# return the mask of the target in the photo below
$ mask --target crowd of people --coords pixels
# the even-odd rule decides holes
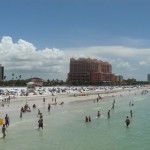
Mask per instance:
[[[131,117],[132,120],[133,114],[132,110],[130,110],[129,114],[130,112],[130,117],[129,119],[129,116],[126,117],[125,122],[127,128],[129,126],[131,121],[130,120]],[[110,119],[110,114],[112,109],[113,110],[114,110],[116,101],[115,100],[114,98],[113,101],[112,106],[110,111],[110,108],[107,113],[107,118]],[[90,117],[86,116],[85,117],[85,122],[88,123],[86,122],[91,122],[91,117],[89,116]],[[97,104],[100,100],[101,99],[103,98],[98,94],[98,98],[97,96],[96,100]],[[99,110],[97,113],[97,118],[101,117],[101,114]],[[149,92],[147,90],[146,91],[145,89],[143,92],[142,90],[142,96],[144,92],[144,94]],[[129,105],[130,106],[134,106],[134,105],[130,100]],[[113,98],[116,96],[112,95]],[[122,97],[121,93],[120,96],[121,97]],[[95,99],[94,102],[95,104]],[[135,94],[136,96],[136,93]]]
[[[7,113],[4,119],[4,123],[2,125],[2,130],[3,138],[7,137],[6,136],[6,132],[8,127],[9,127],[10,119],[8,115]],[[43,129],[43,115],[40,110],[41,109],[37,109],[38,113],[37,114],[38,119],[39,117],[38,122],[38,129],[41,129],[39,128]],[[22,108],[21,106],[20,113],[20,118],[22,118],[24,113],[29,112],[31,112],[31,109],[28,103],[26,102],[24,106]],[[47,110],[49,113],[51,109],[51,105],[55,105],[53,104],[57,105],[57,101],[56,99],[58,98],[53,99],[55,98],[52,98],[52,103],[50,103],[52,104],[48,103]],[[35,105],[34,103],[32,107],[34,111],[37,107],[36,104]],[[43,100],[43,104],[45,105],[46,99],[44,96]],[[59,103],[59,105],[63,105],[64,103],[63,101]]]
[[[8,128],[10,123],[10,119],[7,113],[5,116],[5,121],[3,125],[2,126],[2,130],[3,138],[7,137],[6,136],[6,134],[7,128]],[[42,129],[44,128],[43,126],[44,118],[43,120],[43,115],[38,107],[37,111],[38,111],[37,115],[38,119],[38,129]],[[51,106],[54,105],[58,105],[56,104],[63,105],[64,103],[63,101],[59,103],[57,101],[57,97],[54,98],[52,98],[51,103],[49,101],[47,104],[47,111],[50,112],[51,110]],[[21,106],[20,114],[20,118],[24,117],[23,116],[23,113],[27,112],[31,112],[31,109],[28,103],[24,103],[26,104],[22,107]],[[110,119],[111,117],[111,110],[113,111],[115,108],[116,103],[115,96],[111,96],[113,97],[113,100],[111,109],[109,109],[107,113],[107,118]],[[130,125],[132,117],[133,117],[133,113],[132,108],[129,113],[130,113],[130,118],[128,114],[128,116],[126,116],[125,122],[127,128]],[[87,123],[92,121],[91,117],[90,115],[86,115],[85,118],[85,122]],[[96,98],[97,104],[101,99],[102,101],[102,98],[98,93],[98,97]],[[102,115],[99,109],[97,112],[97,118],[100,118]],[[34,103],[32,107],[33,109],[34,111],[37,107],[36,103],[35,105]],[[129,104],[129,108],[131,106],[135,106],[134,105],[130,100]],[[46,98],[44,96],[43,101],[44,106],[46,102]],[[143,95],[147,93],[149,91],[143,91],[142,94]],[[95,99],[94,102],[95,104]]]

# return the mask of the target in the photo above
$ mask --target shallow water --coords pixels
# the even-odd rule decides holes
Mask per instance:
[[[45,107],[42,103],[39,106],[43,114],[44,118],[44,130],[37,130],[37,123],[38,119],[37,114],[37,109],[32,111],[31,113],[27,113],[23,114],[23,118],[21,120],[19,117],[20,104],[15,108],[8,107],[8,111],[1,111],[0,113],[4,116],[6,112],[10,117],[11,121],[8,130],[7,135],[5,139],[0,139],[0,150],[51,150],[49,149],[56,150],[95,150],[99,149],[106,150],[148,150],[150,146],[149,140],[150,130],[149,126],[150,122],[150,113],[149,108],[150,104],[149,97],[149,93],[146,95],[142,95],[139,93],[136,95],[130,93],[122,97],[118,96],[115,97],[115,109],[111,111],[110,115],[110,119],[107,118],[107,111],[111,108],[112,104],[114,98],[110,97],[105,98],[97,103],[93,103],[93,100],[85,102],[68,103],[61,106],[52,106],[50,114],[47,111],[47,103]],[[133,112],[133,117],[130,125],[127,129],[124,122],[127,115],[130,116],[129,112],[131,108]],[[89,123],[85,123],[84,120],[86,115],[91,116],[92,121]],[[99,118],[96,117],[98,109],[101,113],[101,117]],[[135,106],[129,106],[129,101],[133,102]]]

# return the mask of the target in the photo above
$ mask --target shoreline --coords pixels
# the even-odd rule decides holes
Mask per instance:
[[[52,103],[52,99],[53,99],[57,98],[57,102],[59,103],[63,102],[66,103],[70,103],[84,101],[96,100],[99,94],[103,101],[106,97],[113,97],[117,96],[121,94],[125,94],[130,93],[141,91],[150,88],[144,87],[140,88],[128,88],[124,89],[120,88],[121,89],[103,90],[94,90],[86,91],[82,92],[82,93],[78,91],[75,93],[59,93],[53,96],[50,93],[46,93],[46,92],[41,95],[35,95],[29,94],[29,96],[15,96],[15,98],[11,98],[10,101],[11,104],[16,103],[24,103],[28,102],[32,103],[40,101],[42,102],[42,101],[45,96],[46,100],[46,103],[54,104]],[[7,95],[6,97],[2,97],[3,99],[8,97]],[[2,104],[2,101],[1,102]]]

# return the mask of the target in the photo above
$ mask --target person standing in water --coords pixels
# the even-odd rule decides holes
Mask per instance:
[[[127,115],[125,122],[127,127],[128,127],[130,123],[130,120]]]
[[[8,115],[6,113],[5,120],[5,124],[7,128],[9,126],[9,122],[10,120]]]
[[[130,110],[130,115],[132,119],[132,110]]]
[[[39,129],[42,128],[43,130],[43,117],[41,115],[40,118],[38,121],[39,125]]]
[[[91,122],[91,117],[89,115],[89,122]]]
[[[22,118],[22,111],[20,111],[20,118]]]
[[[97,116],[98,117],[100,117],[101,113],[100,115],[100,111],[98,111]]]
[[[5,138],[6,134],[5,132],[7,131],[5,125],[6,124],[3,124],[2,129],[3,138]]]
[[[85,122],[88,122],[88,117],[86,115],[85,120]]]
[[[112,103],[112,108],[110,109],[114,109],[114,103]]]
[[[110,118],[110,109],[108,112],[108,118]]]

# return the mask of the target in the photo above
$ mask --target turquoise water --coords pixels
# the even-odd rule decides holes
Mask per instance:
[[[50,114],[47,111],[47,107],[41,106],[40,110],[42,111],[44,118],[44,130],[37,130],[37,110],[32,110],[32,112],[24,114],[22,119],[19,118],[19,111],[20,107],[15,109],[11,109],[6,112],[2,112],[2,114],[8,113],[10,117],[11,121],[10,126],[8,129],[7,135],[5,139],[0,139],[0,150],[51,150],[95,150],[99,149],[104,150],[148,150],[150,146],[150,141],[149,143],[150,135],[150,106],[149,93],[146,95],[141,95],[140,92],[136,95],[132,94],[123,95],[123,97],[117,96],[115,98],[115,109],[111,110],[111,114],[110,119],[107,119],[107,111],[111,108],[114,97],[107,97],[97,103],[93,103],[93,100],[84,102],[74,102],[65,104],[62,106],[52,106]],[[129,110],[132,109],[133,115],[130,126],[127,128],[124,122],[127,115],[130,116]],[[92,119],[90,123],[85,123],[84,120],[86,115],[90,115]],[[102,116],[99,118],[96,117],[98,109],[100,111]],[[129,101],[133,102],[135,106],[129,106]]]

